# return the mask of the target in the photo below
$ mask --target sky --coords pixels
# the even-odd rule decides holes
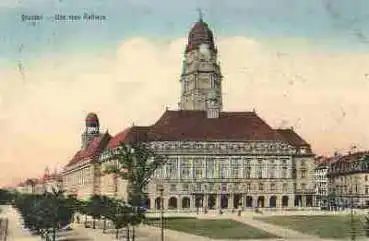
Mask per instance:
[[[201,9],[204,19],[214,32],[223,76],[223,95],[224,109],[231,111],[255,111],[274,128],[292,127],[311,144],[315,153],[329,155],[336,151],[346,152],[354,145],[361,150],[369,149],[369,133],[365,125],[369,120],[368,102],[369,80],[369,2],[365,0],[226,0],[189,1],[170,0],[17,0],[0,0],[0,185],[14,184],[28,177],[40,177],[45,168],[62,168],[81,146],[80,136],[84,127],[84,119],[88,112],[96,112],[99,117],[102,131],[108,130],[113,135],[132,125],[146,125],[154,123],[167,108],[176,109],[180,94],[179,78],[187,34],[199,17],[197,9]],[[85,15],[104,16],[104,19],[55,20],[55,15]],[[41,20],[31,21],[23,18],[36,15],[43,16]]]

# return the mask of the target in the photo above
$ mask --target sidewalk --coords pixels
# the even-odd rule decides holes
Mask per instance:
[[[10,206],[1,206],[1,207],[3,211],[1,214],[1,216],[7,217],[9,221],[8,232],[8,237],[7,241],[42,241],[42,239],[38,236],[34,236],[27,230],[25,230],[20,222],[20,214],[15,209]]]
[[[90,228],[85,228],[83,224],[73,224],[73,229],[81,235],[85,236],[92,240],[97,241],[111,241],[115,240],[115,230],[111,229],[106,230],[106,233],[103,233],[103,230],[98,228],[94,229]],[[141,225],[138,227],[136,227],[135,238],[136,241],[160,241],[161,237],[160,228],[157,228],[145,225]],[[187,234],[166,229],[164,231],[164,237],[165,241],[186,241],[190,240],[199,241],[210,241],[211,239],[199,236]],[[126,230],[123,229],[119,231],[119,237],[126,237]]]

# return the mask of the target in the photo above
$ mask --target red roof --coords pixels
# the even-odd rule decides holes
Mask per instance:
[[[92,159],[98,156],[107,143],[108,139],[109,141],[111,137],[108,133],[105,133],[105,134],[94,137],[87,147],[86,149],[82,149],[77,152],[72,159],[67,165],[68,166],[72,165],[84,160],[88,159]]]
[[[146,127],[140,126],[134,126],[119,133],[110,140],[106,148],[113,148],[117,146],[121,143],[126,143],[138,141],[229,141],[280,141],[287,142],[294,146],[309,145],[292,130],[274,130],[267,124],[254,112],[221,112],[219,118],[208,119],[205,111],[195,111],[189,110],[171,111],[167,110],[154,125]]]
[[[126,143],[139,141],[143,141],[147,140],[147,132],[150,128],[151,127],[139,126],[134,126],[129,128],[128,128],[114,136],[109,142],[107,146],[108,149],[114,148],[118,146],[122,143]]]
[[[292,129],[277,129],[277,132],[283,136],[290,145],[297,146],[308,146],[309,144],[303,139]]]
[[[117,147],[122,143],[126,143],[150,141],[245,141],[280,141],[288,143],[295,146],[309,145],[292,130],[274,130],[266,123],[254,112],[221,112],[218,118],[207,118],[206,111],[185,110],[173,111],[167,110],[153,126],[133,126],[124,130],[108,140],[105,146],[101,144],[103,138],[100,136],[94,138],[86,150],[79,150],[68,165],[76,164],[79,161],[98,156],[104,147],[109,149]]]
[[[161,117],[150,129],[147,135],[149,140],[166,141],[181,141],[185,140],[192,141],[223,141],[221,140],[234,141],[261,140],[284,140],[284,138],[267,124],[254,112],[221,112],[219,118],[207,118],[206,111],[197,111],[181,110],[179,111],[166,111]]]

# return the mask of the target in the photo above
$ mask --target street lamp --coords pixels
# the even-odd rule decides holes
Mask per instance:
[[[164,196],[163,198],[164,187],[162,186],[159,187],[160,197],[161,213],[160,219],[161,221],[161,241],[164,241]]]

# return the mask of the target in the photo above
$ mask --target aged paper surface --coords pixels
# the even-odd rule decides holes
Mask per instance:
[[[169,212],[189,213],[234,219],[276,237],[295,239],[344,238],[359,239],[364,237],[364,215],[369,204],[369,181],[368,132],[365,126],[369,119],[367,94],[369,90],[368,19],[369,4],[365,1],[321,0],[172,1],[126,0],[0,0],[0,186],[13,191],[37,193],[56,187],[78,198],[87,199],[94,194],[127,197],[126,185],[103,172],[109,151],[124,143],[143,143],[156,152],[165,155],[167,161],[154,172],[146,191],[148,195],[145,206],[150,212],[161,208],[158,190],[164,188],[164,209]],[[219,234],[204,224],[194,222],[190,225],[204,225],[197,234],[212,238],[251,238],[236,231]],[[265,221],[259,216],[278,215]],[[304,223],[314,228],[304,231]],[[268,237],[255,234],[252,238]],[[310,215],[310,220],[298,215]]]

